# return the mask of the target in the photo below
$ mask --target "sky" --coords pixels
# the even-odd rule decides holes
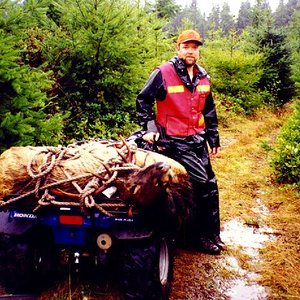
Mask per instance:
[[[238,16],[238,12],[241,4],[243,2],[245,2],[245,0],[197,0],[197,4],[200,11],[208,16],[211,11],[212,7],[218,5],[222,8],[224,2],[227,2],[230,7],[230,10],[233,15]],[[269,3],[271,7],[272,11],[275,11],[279,3],[279,0],[268,0]],[[184,8],[187,4],[188,6],[191,4],[192,0],[177,0],[175,1]],[[256,1],[254,0],[249,0],[252,6],[253,5],[254,5]]]

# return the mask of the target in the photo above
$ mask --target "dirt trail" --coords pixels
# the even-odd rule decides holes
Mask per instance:
[[[222,229],[221,236],[228,248],[218,256],[212,256],[185,249],[178,249],[175,258],[173,287],[170,300],[247,300],[300,299],[299,297],[276,297],[273,292],[260,280],[264,271],[263,265],[264,259],[263,253],[268,244],[276,242],[279,235],[278,228],[272,228],[272,216],[275,209],[281,205],[282,201],[280,197],[271,205],[268,198],[277,193],[277,188],[273,186],[270,177],[271,171],[268,161],[268,152],[263,149],[268,145],[272,145],[275,141],[280,128],[289,113],[276,116],[268,112],[262,112],[252,119],[233,119],[229,128],[220,129],[222,145],[221,155],[212,161],[218,180],[220,191],[221,225]],[[105,290],[103,295],[92,299],[116,300],[120,298],[116,295],[108,295]],[[40,299],[48,299],[49,293],[45,293]],[[63,289],[62,294],[66,295],[67,291]]]
[[[207,299],[258,300],[270,299],[270,290],[260,284],[261,264],[263,259],[260,254],[268,242],[276,239],[275,231],[267,225],[271,213],[265,204],[266,194],[270,186],[270,172],[267,153],[261,145],[274,143],[280,127],[285,116],[276,116],[270,113],[262,113],[253,120],[232,120],[237,123],[230,128],[221,130],[222,146],[221,156],[215,159],[213,163],[220,189],[221,224],[222,228],[221,237],[227,245],[227,250],[218,256],[212,256],[182,249],[178,250],[175,261],[174,283],[170,300],[186,300]]]

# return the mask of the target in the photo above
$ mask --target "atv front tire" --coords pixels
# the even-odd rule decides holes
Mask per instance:
[[[167,239],[156,237],[158,238],[141,241],[132,241],[123,249],[122,262],[123,267],[122,278],[122,285],[125,299],[147,299],[164,300],[168,299],[170,293],[173,271],[173,252],[170,243]]]

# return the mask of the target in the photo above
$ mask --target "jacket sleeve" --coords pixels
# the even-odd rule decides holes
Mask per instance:
[[[204,117],[206,126],[206,135],[208,143],[211,148],[214,147],[220,147],[220,143],[218,127],[218,122],[217,115],[213,98],[211,93],[210,93],[206,100],[205,105],[203,112]]]
[[[166,96],[166,91],[165,87],[160,70],[157,69],[153,71],[148,80],[138,95],[136,101],[136,105],[138,117],[139,122],[143,129],[143,130],[151,132],[157,132],[157,128],[155,124],[155,120],[156,116],[154,112],[154,106],[155,100],[163,100]]]

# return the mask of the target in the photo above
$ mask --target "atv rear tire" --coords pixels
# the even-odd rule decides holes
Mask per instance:
[[[0,237],[0,242],[1,246],[0,253],[0,269],[1,283],[8,293],[38,293],[43,288],[49,284],[50,278],[53,274],[54,262],[54,255],[51,247],[47,243],[40,241],[41,245],[37,246],[30,242],[18,237],[5,235]]]

